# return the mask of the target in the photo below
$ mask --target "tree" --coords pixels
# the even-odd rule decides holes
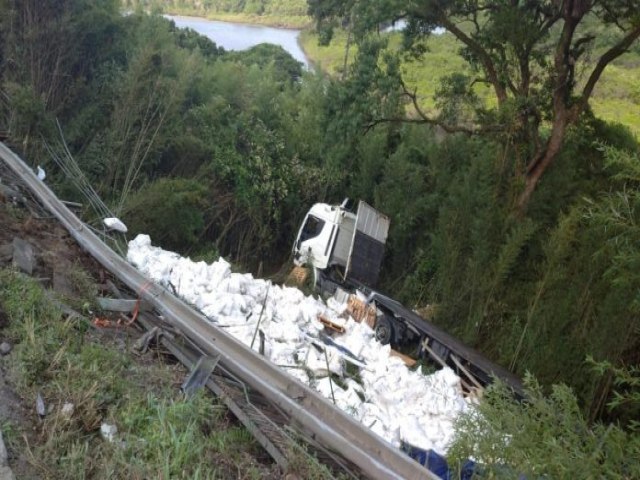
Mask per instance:
[[[12,133],[16,140],[21,140],[25,151],[32,137],[43,124],[42,111],[59,115],[76,100],[84,81],[91,78],[109,50],[109,45],[117,43],[118,32],[113,29],[115,19],[120,17],[117,0],[98,2],[86,0],[5,0],[0,5],[0,45],[2,49],[0,70],[2,81],[3,96],[9,99],[13,116],[19,127]]]
[[[484,83],[490,86],[497,102],[493,109],[474,103],[475,118],[473,123],[451,122],[451,115],[430,116],[419,107],[416,91],[411,91],[400,81],[404,95],[411,100],[416,113],[410,118],[381,118],[377,121],[396,121],[403,120],[438,125],[450,132],[483,133],[487,132],[506,133],[519,141],[521,148],[515,153],[525,183],[518,201],[519,209],[525,209],[541,177],[557,157],[563,145],[568,128],[577,123],[589,106],[589,100],[605,68],[629,49],[640,35],[640,2],[636,0],[546,0],[540,1],[492,0],[418,0],[410,2],[395,0],[332,2],[309,0],[309,13],[316,19],[322,39],[331,39],[331,30],[347,17],[351,19],[356,36],[361,41],[384,24],[402,20],[408,22],[404,32],[406,52],[419,55],[425,50],[423,40],[439,27],[448,30],[462,45],[461,53],[477,74],[477,78],[468,78],[466,88],[460,88],[460,78],[453,79],[454,88],[444,89],[454,94],[471,93],[474,83]],[[597,39],[605,33],[616,33],[604,48],[597,46]]]

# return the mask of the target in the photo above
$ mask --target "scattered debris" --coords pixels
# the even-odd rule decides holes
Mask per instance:
[[[220,356],[211,357],[207,355],[202,355],[197,362],[189,375],[182,384],[181,389],[186,398],[190,398],[200,389],[204,386],[213,372],[220,358]]]
[[[115,437],[118,431],[117,426],[105,423],[102,423],[100,428],[101,436],[106,440],[111,443],[115,442],[116,438]]]
[[[300,287],[305,283],[307,279],[309,274],[309,270],[307,268],[299,266],[295,266],[289,274],[285,282],[287,285]]]
[[[108,229],[127,234],[128,230],[126,226],[120,219],[114,217],[104,218],[103,222]]]
[[[81,203],[71,201],[61,200],[62,203],[71,209],[79,210],[83,208],[83,204]]]
[[[390,354],[392,356],[399,358],[410,368],[415,366],[417,362],[416,360],[395,350],[391,349]]]
[[[95,317],[93,321],[93,325],[100,328],[116,328],[127,327],[131,325],[137,320],[141,307],[141,300],[109,299],[111,298],[98,297],[97,300],[103,310],[119,312],[119,318],[116,320],[112,320],[108,318],[100,317]],[[131,317],[124,316],[123,312],[131,313]]]
[[[61,414],[67,419],[71,418],[75,410],[75,407],[73,403],[67,402],[66,404],[65,402],[61,410]]]
[[[98,304],[102,310],[117,312],[130,313],[134,311],[139,303],[139,300],[127,299],[116,299],[104,297],[98,297],[97,300]]]
[[[356,322],[363,322],[373,329],[376,321],[376,308],[367,304],[355,295],[350,295],[347,304],[346,313],[352,317]]]
[[[337,323],[336,321],[332,320],[321,314],[321,315],[318,316],[318,320],[327,328],[336,332],[341,333],[345,333],[345,328],[343,324],[341,323]]]
[[[40,393],[38,392],[36,399],[36,411],[38,415],[42,418],[44,418],[46,414],[46,409],[44,401]]]
[[[152,341],[157,344],[163,334],[163,332],[160,328],[156,326],[144,333],[133,345],[133,350],[139,354],[143,354],[147,352]]]
[[[36,262],[34,250],[33,246],[28,242],[15,236],[12,243],[13,249],[13,265],[28,275],[32,275],[33,273]]]
[[[211,264],[196,262],[151,245],[151,239],[146,235],[140,235],[129,243],[128,260],[152,280],[166,287],[173,284],[177,295],[196,307],[212,322],[304,383],[308,385],[383,438],[399,448],[404,443],[426,450],[430,449],[445,455],[454,436],[453,424],[458,416],[469,408],[470,400],[464,398],[461,379],[448,366],[430,376],[408,369],[403,359],[391,354],[391,346],[378,343],[371,327],[375,321],[375,309],[362,298],[352,296],[332,297],[326,302],[304,294],[298,289],[275,285],[251,275],[231,272],[231,265],[222,258]],[[345,328],[342,334],[326,328],[328,322]],[[264,342],[256,342],[256,332],[264,332]],[[348,364],[358,367],[357,373]]]
[[[12,349],[12,345],[9,343],[5,341],[5,342],[0,343],[0,356],[4,356],[8,355],[11,351]]]

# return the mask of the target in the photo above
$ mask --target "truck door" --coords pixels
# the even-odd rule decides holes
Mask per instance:
[[[294,262],[298,265],[310,263],[317,268],[326,268],[328,263],[330,242],[332,237],[332,226],[335,230],[335,225],[312,214],[308,214],[299,233],[294,252]]]

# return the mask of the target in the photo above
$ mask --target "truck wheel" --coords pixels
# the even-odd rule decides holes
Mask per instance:
[[[375,337],[381,344],[385,345],[391,343],[394,339],[394,329],[392,324],[389,318],[385,315],[378,317],[376,322],[375,329]]]

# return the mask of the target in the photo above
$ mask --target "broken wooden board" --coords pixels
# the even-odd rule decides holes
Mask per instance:
[[[321,314],[316,318],[325,326],[325,327],[331,330],[335,331],[339,333],[345,333],[345,327],[332,321],[325,316]]]

